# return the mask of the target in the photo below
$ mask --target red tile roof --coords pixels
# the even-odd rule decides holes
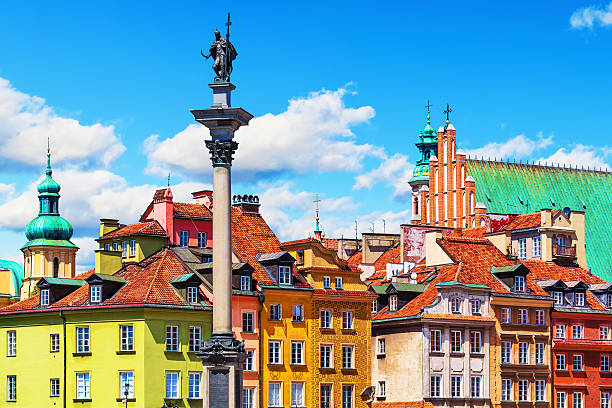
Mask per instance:
[[[433,408],[433,404],[430,402],[421,401],[409,402],[388,402],[376,401],[372,403],[372,408]]]
[[[531,228],[541,226],[541,212],[525,214],[518,215],[515,217],[508,223],[499,230],[516,230],[520,229]]]
[[[347,261],[348,263],[357,264],[361,263],[362,259],[362,252],[363,251],[359,250],[349,257]]]
[[[461,236],[466,237],[478,238],[482,238],[484,233],[486,232],[486,227],[479,227],[477,228],[470,228],[462,230],[462,232]]]
[[[137,235],[158,236],[167,237],[166,233],[162,226],[155,220],[133,224],[126,225],[108,233],[97,239],[103,239],[116,238]]]
[[[432,314],[426,313],[428,314],[423,314],[423,318],[429,319],[454,320],[461,320],[482,321],[486,321],[495,322],[495,319],[491,317],[483,316],[464,315],[456,314]]]
[[[386,281],[387,276],[386,271],[387,270],[381,270],[376,272],[369,277],[365,279],[365,283],[368,285],[372,284],[375,285],[382,285],[384,281]]]
[[[374,270],[379,271],[386,270],[386,265],[389,263],[400,263],[400,246],[399,242],[395,242],[394,244],[390,246],[387,250],[380,255],[374,264]]]
[[[331,250],[336,251],[338,250],[339,244],[339,240],[337,239],[325,238],[324,242],[324,246]]]
[[[190,203],[185,203],[173,202],[173,214],[175,217],[186,218],[191,218],[212,220],[212,211],[202,204]]]
[[[371,292],[362,290],[362,291],[341,290],[327,289],[314,289],[314,294],[316,295],[335,296],[346,297],[350,297],[367,298],[369,302],[378,296]]]

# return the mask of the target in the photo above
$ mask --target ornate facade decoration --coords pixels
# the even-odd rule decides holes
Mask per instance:
[[[213,167],[220,166],[231,166],[233,155],[236,150],[238,146],[238,143],[231,140],[215,140],[211,141],[205,141],[206,146],[209,150],[211,155],[211,159]]]

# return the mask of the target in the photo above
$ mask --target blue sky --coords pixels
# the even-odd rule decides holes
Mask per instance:
[[[612,116],[609,44],[612,39],[612,3],[587,1],[493,3],[472,1],[469,8],[457,2],[400,2],[373,6],[371,2],[309,2],[305,8],[288,8],[286,2],[231,2],[232,40],[239,52],[232,80],[238,87],[232,101],[257,117],[236,135],[239,147],[234,169],[234,192],[261,194],[263,213],[282,240],[303,237],[313,229],[313,193],[320,192],[322,224],[329,236],[354,236],[354,220],[358,220],[359,231],[381,230],[385,218],[387,231],[395,231],[410,218],[407,181],[416,157],[415,138],[425,123],[425,103],[431,99],[433,127],[442,125],[444,104],[450,103],[459,146],[471,154],[605,167],[612,162],[612,139],[607,120]],[[206,133],[195,125],[188,109],[208,107],[212,99],[207,84],[215,75],[198,50],[209,47],[216,27],[223,31],[228,2],[220,6],[198,2],[149,2],[15,2],[5,5],[0,16],[0,164],[0,257],[19,260],[25,224],[36,214],[34,188],[42,172],[47,135],[52,138],[55,178],[62,186],[61,213],[73,223],[81,268],[90,266],[99,217],[115,217],[126,223],[137,221],[157,186],[164,185],[170,170],[176,199],[188,200],[189,192],[211,185],[210,164],[202,142]]]

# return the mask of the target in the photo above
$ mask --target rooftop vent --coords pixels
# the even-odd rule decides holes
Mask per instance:
[[[232,199],[232,206],[241,208],[243,212],[259,213],[259,205],[260,207],[259,197],[256,195],[248,195],[234,195]]]

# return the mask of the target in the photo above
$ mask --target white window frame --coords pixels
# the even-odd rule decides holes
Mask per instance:
[[[335,277],[335,289],[338,290],[342,290],[343,288],[343,278],[341,277]]]
[[[321,309],[320,312],[320,328],[323,329],[332,329],[333,327],[332,319],[333,319],[331,310],[327,309]]]
[[[512,322],[512,309],[508,307],[505,307],[501,308],[501,323],[506,324],[511,324]]]
[[[520,292],[525,292],[526,290],[526,280],[525,276],[521,275],[516,275],[515,278],[514,282],[515,286],[515,291]]]
[[[354,408],[354,384],[342,384],[341,395],[341,408]]]
[[[188,377],[188,399],[200,399],[202,394],[202,372],[189,372]]]
[[[463,382],[462,384],[463,376],[461,375],[452,375],[451,378],[451,397],[454,398],[461,398],[463,395]]]
[[[462,300],[457,296],[453,296],[455,297],[452,297],[450,302],[451,306],[451,313],[456,314],[461,314],[461,306]]]
[[[583,336],[584,330],[582,325],[572,325],[572,339],[583,339]]]
[[[372,303],[371,314],[375,314],[378,313],[378,300],[373,300]]]
[[[121,242],[122,252],[122,256],[123,258],[127,258],[128,252],[128,243],[127,241],[123,241]]]
[[[611,408],[611,404],[610,403],[611,397],[609,392],[603,392],[600,394],[600,398],[601,408]]]
[[[342,329],[345,330],[351,330],[354,328],[353,325],[354,321],[353,316],[353,311],[351,310],[345,310],[343,311],[342,312]]]
[[[354,361],[354,352],[355,346],[353,345],[348,345],[344,344],[346,345],[342,345],[342,369],[353,369],[355,368]]]
[[[328,276],[324,276],[323,279],[323,285],[324,289],[331,289],[331,278]]]
[[[251,311],[243,311],[242,314],[242,327],[241,329],[243,333],[253,333],[255,332],[254,321],[254,313]]]
[[[520,379],[518,382],[518,401],[524,402],[525,401],[529,401],[530,396],[529,395],[530,388],[530,384],[529,380],[524,379]]]
[[[180,351],[179,342],[179,325],[166,325],[166,332],[165,351],[172,352],[176,352]]]
[[[536,325],[545,325],[546,323],[545,315],[545,311],[541,309],[537,309],[536,312]]]
[[[281,304],[270,304],[270,311],[269,320],[272,321],[280,321],[282,318],[282,311]]]
[[[397,295],[390,295],[389,300],[389,310],[392,311],[397,311],[398,309],[398,299]]]
[[[527,342],[519,342],[519,364],[526,365],[530,364],[530,348],[530,344]]]
[[[128,393],[127,398],[130,399],[134,398],[134,375],[133,371],[119,371],[119,398],[124,398],[125,396],[124,391],[125,393],[126,383],[128,386]]]
[[[180,375],[180,371],[166,371],[165,376],[165,395],[167,399],[180,399],[181,382]]]
[[[502,387],[501,392],[502,390],[501,400],[504,401],[512,401],[513,399],[513,381],[510,379],[502,379]]]
[[[268,383],[268,391],[269,407],[283,407],[283,394],[282,390],[283,390],[282,382],[273,381]]]
[[[574,295],[574,300],[575,306],[580,307],[584,307],[585,305],[585,293],[581,292],[575,292]]]
[[[246,356],[243,365],[243,371],[255,371],[255,350],[251,349],[247,349],[246,351],[245,349]]]
[[[90,399],[90,376],[89,372],[76,372],[76,399]]]
[[[471,376],[470,383],[470,387],[471,397],[474,398],[481,398],[482,396],[482,377],[477,375],[475,376]]]
[[[250,291],[251,289],[251,278],[250,276],[242,275],[240,277],[240,290],[243,291]]]
[[[450,352],[453,353],[461,353],[463,350],[463,341],[462,330],[451,330],[450,333]],[[456,333],[458,333],[458,342],[457,342]],[[459,345],[459,346],[458,350],[456,347],[457,343]]]
[[[120,325],[120,351],[134,351],[134,334],[133,325]]]
[[[574,354],[572,357],[572,371],[584,371],[584,358],[582,354]]]
[[[282,340],[268,340],[268,365],[278,365],[282,364],[282,359],[283,355],[282,348]]]
[[[482,333],[481,331],[475,330],[474,331],[470,331],[470,353],[473,354],[482,354],[483,352],[482,347],[483,349]]]
[[[536,258],[540,258],[541,256],[541,238],[540,236],[536,236],[532,238],[533,250],[533,257]]]
[[[564,354],[556,354],[555,359],[555,369],[558,370],[563,371],[567,370],[567,366],[566,355]]]
[[[333,344],[320,344],[320,356],[319,367],[323,369],[332,369],[334,365],[333,366],[334,361]]]
[[[535,401],[537,402],[546,401],[546,381],[544,380],[536,380],[535,383]]]
[[[40,292],[40,305],[43,307],[49,306],[50,298],[50,290],[48,289],[42,289]]]
[[[130,257],[135,257],[136,255],[136,240],[131,240],[130,239],[129,244]]]
[[[279,267],[279,285],[286,286],[291,285],[291,267],[282,265],[280,266]]]
[[[202,344],[202,330],[200,326],[189,326],[189,345],[188,352],[199,352]]]
[[[254,397],[255,391],[253,387],[243,387],[242,392],[242,400],[241,407],[239,408],[254,408]]]
[[[17,354],[17,335],[16,330],[11,330],[7,331],[7,356],[12,357],[16,356]]]
[[[439,375],[434,375],[430,377],[430,397],[437,398],[441,397],[441,391],[442,377]]]
[[[555,334],[555,338],[565,339],[566,337],[566,325],[564,324],[557,324],[556,327]]]
[[[51,333],[50,336],[50,352],[52,353],[61,351],[60,350],[60,338],[59,333]]]
[[[512,364],[512,358],[513,354],[512,351],[513,347],[513,343],[509,341],[502,341],[501,345],[502,363],[503,364]]]
[[[90,352],[90,334],[88,326],[78,326],[75,328],[76,338],[76,353],[86,353]]]
[[[471,304],[471,311],[472,315],[479,316],[481,315],[481,300],[479,299],[472,299]]]
[[[565,392],[557,391],[556,396],[556,408],[566,408],[566,401],[567,401]]]
[[[600,326],[600,340],[610,340],[610,327],[608,326]]]
[[[51,378],[50,381],[50,397],[59,397],[60,395],[61,388],[60,387],[60,379],[58,378]]]
[[[332,384],[320,384],[320,407],[323,408],[332,408],[333,404],[333,388]]]
[[[292,307],[292,321],[295,322],[303,322],[304,320],[304,305],[302,304],[293,304]]]
[[[301,365],[299,366],[305,365],[304,358],[304,350],[305,342],[300,340],[301,341],[291,341],[291,365]]]
[[[608,354],[601,354],[600,357],[600,371],[606,373],[610,372],[610,355]]]
[[[378,383],[377,392],[377,396],[380,398],[385,398],[386,396],[386,382],[384,381],[379,381]]]
[[[525,308],[522,308],[518,309],[518,324],[520,324],[524,325],[529,324],[529,310]]]
[[[386,353],[386,342],[385,338],[378,338],[377,341],[377,356],[384,356]]]
[[[196,286],[187,286],[186,288],[186,292],[187,302],[191,304],[197,304],[198,302],[198,287]]]
[[[432,329],[430,333],[430,352],[441,352],[442,350],[442,331],[439,329]]]
[[[9,401],[13,402],[17,400],[17,379],[16,375],[8,375],[7,378],[7,401]]]
[[[527,239],[525,238],[519,238],[518,241],[518,255],[519,259],[526,259],[527,257]]]
[[[584,404],[583,406],[584,401],[583,394],[582,392],[574,392],[573,395],[573,408],[583,408]]]
[[[558,306],[564,304],[564,293],[561,291],[555,291],[553,292],[554,304]]]
[[[545,351],[545,343],[536,343],[535,346],[535,364],[538,365],[544,365],[546,364]]]
[[[304,382],[291,382],[291,407],[304,407]]]
[[[90,303],[101,303],[102,299],[102,289],[101,285],[93,285],[91,286],[90,287]]]

